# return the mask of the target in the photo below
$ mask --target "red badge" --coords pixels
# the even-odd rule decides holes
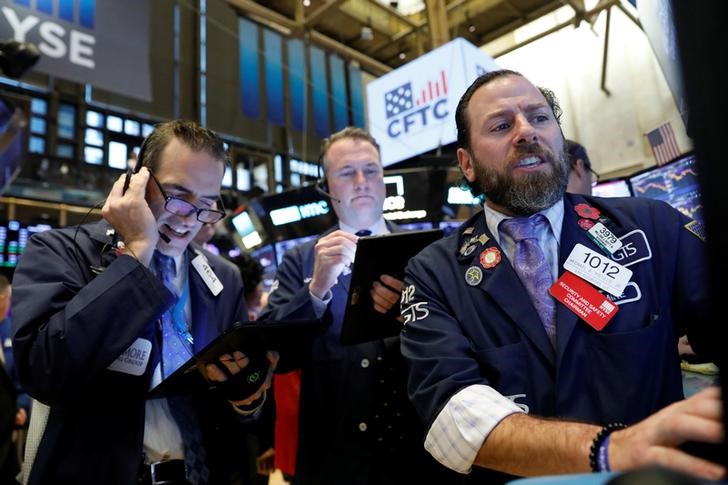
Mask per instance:
[[[576,212],[580,217],[588,219],[598,220],[601,214],[599,210],[592,207],[587,204],[583,203],[581,204],[577,204],[574,208]]]
[[[595,225],[595,222],[591,220],[582,218],[578,220],[578,225],[583,229],[588,231],[590,229]]]
[[[572,273],[567,271],[555,282],[549,290],[550,294],[558,301],[563,304],[597,331],[602,330],[610,320],[618,312],[619,307],[608,299],[590,284]]]
[[[480,255],[480,262],[484,269],[490,269],[494,267],[501,262],[501,253],[497,247],[490,247],[483,251]]]

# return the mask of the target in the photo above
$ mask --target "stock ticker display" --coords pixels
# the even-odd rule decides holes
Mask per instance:
[[[668,164],[656,167],[632,176],[630,182],[634,196],[639,197],[646,197],[665,201],[688,216],[702,223],[703,219],[703,209],[700,196],[700,189],[697,176],[697,165],[694,156],[690,155],[679,159]]]
[[[46,224],[39,224],[27,226],[23,226],[19,221],[12,220],[10,221],[0,222],[0,267],[7,267],[14,268],[17,264],[19,259],[23,253],[28,239],[34,232],[41,232],[52,228]]]

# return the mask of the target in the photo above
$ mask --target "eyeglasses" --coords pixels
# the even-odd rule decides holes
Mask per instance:
[[[185,199],[179,197],[167,195],[161,184],[150,169],[150,175],[158,187],[165,201],[164,210],[181,217],[188,217],[195,212],[197,220],[203,223],[208,223],[212,224],[217,222],[225,217],[225,212],[221,210],[203,208],[199,208]],[[218,204],[222,207],[222,201],[218,199]]]
[[[591,171],[592,177],[592,181],[591,183],[592,187],[596,186],[599,182],[600,176],[597,172],[590,167],[589,168],[590,173]]]

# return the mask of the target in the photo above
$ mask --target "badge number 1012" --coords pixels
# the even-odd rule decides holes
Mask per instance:
[[[607,257],[581,244],[577,243],[564,264],[564,268],[596,286],[601,289],[615,296],[621,295],[632,277],[632,270],[615,262]]]

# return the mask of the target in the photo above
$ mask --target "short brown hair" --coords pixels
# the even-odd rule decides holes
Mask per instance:
[[[139,155],[139,162],[153,171],[157,169],[162,152],[173,139],[179,140],[194,151],[206,153],[228,165],[228,155],[224,143],[220,137],[211,130],[202,126],[196,122],[188,120],[174,120],[168,122],[157,124],[152,132],[143,142]]]
[[[526,79],[520,72],[504,69],[502,70],[491,71],[481,75],[470,85],[462,96],[456,108],[455,116],[458,145],[462,148],[470,150],[471,146],[470,133],[470,122],[467,111],[469,106],[470,99],[479,88],[499,78],[507,76],[518,76]],[[546,100],[559,126],[562,113],[561,108],[555,95],[551,90],[542,87],[536,86]]]
[[[351,139],[370,142],[374,146],[379,156],[381,156],[380,147],[373,136],[367,131],[361,128],[349,126],[339,131],[334,133],[327,138],[323,140],[319,158],[322,172],[321,176],[325,175],[326,166],[328,162],[326,159],[326,155],[331,146],[336,142],[343,139]]]

